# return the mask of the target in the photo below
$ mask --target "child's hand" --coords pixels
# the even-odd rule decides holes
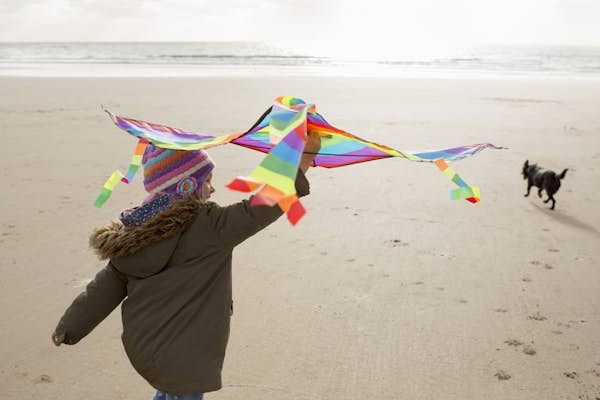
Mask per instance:
[[[305,173],[309,167],[320,149],[321,145],[321,139],[318,133],[314,132],[309,132],[307,136],[304,152],[301,159],[299,167]]]
[[[61,344],[55,332],[53,332],[51,336],[51,339],[54,345],[59,346]]]
[[[314,132],[310,132],[308,133],[304,152],[307,153],[311,154],[309,153],[315,154],[320,150],[321,144],[321,139],[318,133]]]

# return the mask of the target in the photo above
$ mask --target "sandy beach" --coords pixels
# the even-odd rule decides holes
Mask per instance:
[[[89,233],[145,197],[139,175],[132,184],[119,186],[102,210],[92,206],[107,177],[116,169],[126,169],[136,141],[115,127],[101,108],[101,104],[117,114],[210,134],[228,133],[247,130],[278,95],[294,95],[317,105],[317,109],[331,124],[367,139],[402,150],[432,149],[487,142],[509,149],[488,150],[450,165],[470,184],[481,187],[481,203],[450,202],[449,191],[455,187],[431,164],[389,159],[336,169],[310,169],[311,194],[302,202],[309,213],[293,228],[284,218],[238,247],[234,253],[234,314],[221,391],[205,396],[214,400],[471,399],[599,399],[600,395],[600,220],[597,189],[600,183],[600,80],[559,78],[447,79],[285,78],[112,78],[0,78],[0,134],[4,156],[0,159],[0,306],[3,312],[0,333],[0,397],[5,400],[150,399],[155,391],[132,369],[122,348],[120,312],[116,310],[77,346],[54,347],[49,337],[64,310],[103,265],[88,248]],[[215,200],[223,205],[243,199],[243,195],[223,187],[235,176],[249,174],[263,155],[230,144],[210,151],[217,164]],[[520,173],[525,159],[557,172],[569,167],[553,211],[534,194],[524,199],[526,184]]]

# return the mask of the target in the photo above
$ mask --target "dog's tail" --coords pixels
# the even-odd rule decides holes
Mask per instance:
[[[564,179],[567,171],[569,169],[567,168],[563,170],[561,174],[557,176],[560,179]]]
[[[523,179],[527,179],[528,177],[528,172],[529,164],[528,160],[526,160],[523,166],[522,171]]]

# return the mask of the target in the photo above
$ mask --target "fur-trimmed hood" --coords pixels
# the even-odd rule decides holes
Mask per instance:
[[[110,259],[118,268],[122,272],[135,276],[143,277],[151,275],[161,270],[175,249],[180,234],[185,230],[186,226],[198,213],[203,203],[198,196],[189,196],[182,200],[172,200],[172,205],[166,210],[160,213],[143,224],[136,227],[125,227],[121,221],[112,221],[108,224],[93,231],[89,240],[90,246],[101,260]]]

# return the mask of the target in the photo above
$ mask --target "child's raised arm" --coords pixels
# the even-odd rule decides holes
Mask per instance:
[[[248,238],[252,236],[279,218],[283,213],[281,209],[277,205],[273,206],[262,205],[252,206],[250,204],[251,200],[245,200],[238,203],[225,207],[221,207],[215,204],[206,209],[206,214],[197,219],[190,229],[197,229],[201,231],[205,231],[208,225],[214,232],[213,237],[223,246],[233,248]],[[301,169],[299,170],[296,179],[296,189],[298,197],[302,197],[309,194],[309,184]]]

